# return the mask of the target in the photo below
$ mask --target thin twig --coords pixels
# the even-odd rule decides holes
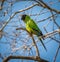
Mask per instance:
[[[19,13],[27,10],[33,7],[39,5],[37,4],[38,3],[34,4],[24,9],[18,11],[11,15],[11,16],[3,26],[0,30],[0,31],[4,29],[14,16]]]
[[[56,35],[54,34],[60,33],[60,29],[57,29],[53,31],[48,33],[45,28],[44,26],[44,28],[47,34],[43,35],[44,38],[50,38],[58,42],[59,44],[60,42],[60,41],[57,40],[50,36]],[[16,30],[24,30],[28,32],[29,33],[26,29],[27,28],[16,28]],[[41,37],[41,36],[40,35],[40,37]]]
[[[32,37],[33,43],[36,49],[36,56],[39,56],[40,55],[39,52],[38,48],[33,37],[33,35],[30,37]],[[15,30],[24,30],[28,32],[29,33],[26,29],[27,28],[18,28]]]
[[[33,41],[34,46],[36,49],[36,56],[39,56],[40,54],[38,48],[34,39],[33,36],[31,36]]]
[[[55,15],[57,14],[55,14],[53,15],[48,17],[42,20],[38,21],[39,22],[37,23],[42,22],[54,16]]]
[[[54,58],[54,62],[56,62],[56,59],[60,48],[60,44],[56,52],[56,54]]]
[[[38,0],[40,1],[35,0],[39,5],[50,10],[51,11],[53,11],[59,14],[60,14],[60,11],[52,8],[45,3],[45,2],[42,1],[44,0]]]
[[[42,36],[45,38],[46,38],[50,36],[54,35],[60,32],[60,29],[57,29],[52,32],[48,33]]]

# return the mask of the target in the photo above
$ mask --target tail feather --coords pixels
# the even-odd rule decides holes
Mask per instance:
[[[47,51],[47,49],[43,42],[41,38],[38,39],[41,41],[41,42],[45,50]]]

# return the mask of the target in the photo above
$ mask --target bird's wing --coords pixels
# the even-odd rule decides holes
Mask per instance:
[[[31,19],[29,22],[29,27],[33,29],[34,33],[35,31],[37,35],[43,35],[41,31],[35,22]]]
[[[37,25],[33,20],[30,20],[29,23],[29,27],[33,29],[33,33],[34,31],[38,37],[41,35],[43,35],[41,31]],[[47,50],[41,38],[38,39],[41,41],[41,42],[46,51],[47,51]]]

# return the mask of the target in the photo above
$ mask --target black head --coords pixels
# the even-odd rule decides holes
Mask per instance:
[[[25,20],[25,18],[27,15],[25,13],[23,16],[22,14],[21,20]]]

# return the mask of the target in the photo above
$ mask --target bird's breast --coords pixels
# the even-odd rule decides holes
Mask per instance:
[[[26,29],[30,34],[32,30],[31,29],[27,24],[26,27]]]

